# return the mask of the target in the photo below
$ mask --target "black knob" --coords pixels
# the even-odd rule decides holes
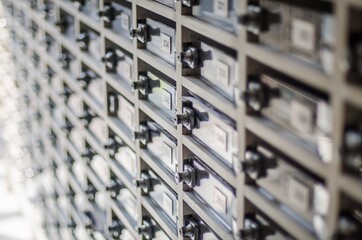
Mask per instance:
[[[80,83],[80,85],[83,87],[81,88],[86,88],[93,79],[93,78],[89,72],[88,70],[84,70],[86,71],[82,71],[77,79]]]
[[[111,224],[108,228],[109,231],[113,239],[119,239],[121,235],[122,231],[125,227],[124,226],[119,220],[113,219]]]
[[[254,214],[248,214],[245,216],[244,223],[244,228],[240,231],[240,235],[241,239],[250,240],[262,240],[266,239],[269,235],[275,234],[275,229],[271,226],[262,224],[255,216]]]
[[[81,117],[80,115],[79,120],[82,120],[86,122],[84,123],[88,125],[92,120],[92,119],[96,117],[97,116],[89,111],[85,111],[85,112]]]
[[[68,135],[70,132],[74,127],[70,122],[66,122],[65,126],[62,127],[63,131],[64,129]]]
[[[180,236],[185,237],[183,238],[198,239],[199,235],[199,226],[195,219],[193,217],[189,217],[191,218],[186,219],[185,224],[185,226],[179,228],[179,232]]]
[[[68,27],[69,25],[69,24],[65,17],[61,17],[58,21],[55,22],[55,25],[59,27],[62,34],[63,33],[64,33]]]
[[[199,52],[197,48],[192,46],[188,46],[184,51],[179,53],[177,56],[178,62],[181,64],[185,64],[190,68],[194,69],[198,67],[199,65]]]
[[[154,236],[154,231],[151,220],[147,218],[146,218],[142,221],[142,225],[141,226],[137,228],[138,234],[139,234],[145,239],[149,240],[153,238]]]
[[[68,87],[64,87],[64,88],[63,92],[59,94],[59,95],[64,97],[66,101],[70,96],[72,93],[73,95],[73,91]]]
[[[133,29],[130,30],[130,35],[131,39],[136,38],[141,42],[144,43],[148,41],[148,36],[147,38],[148,33],[147,29],[147,25],[145,24],[140,23],[137,28]]]
[[[143,94],[143,95],[147,95],[148,93],[149,86],[148,85],[148,81],[149,81],[148,77],[144,75],[140,75],[138,79],[138,81],[133,81],[131,84],[131,88],[133,92],[136,90],[137,90]]]
[[[122,12],[117,10],[111,6],[105,6],[105,8],[104,9],[99,11],[98,14],[101,19],[106,23],[110,23],[115,20],[116,16],[120,14]]]
[[[116,137],[111,137],[110,136],[109,141],[105,146],[104,144],[104,148],[108,150],[111,156],[114,156],[118,151],[118,149],[125,146],[124,142],[121,139],[117,140],[114,138]]]
[[[120,190],[126,187],[117,179],[113,179],[115,178],[111,179],[110,185],[106,187],[106,190],[110,192],[111,199],[112,198],[116,198],[118,195]]]
[[[196,120],[195,115],[193,109],[192,109],[188,107],[183,107],[183,111],[182,114],[176,114],[174,121],[174,123],[177,127],[178,124],[182,124],[186,129],[190,130],[194,129]]]
[[[247,91],[243,92],[241,96],[244,101],[250,108],[256,112],[260,112],[263,108],[267,107],[269,104],[270,99],[279,97],[280,95],[279,91],[280,90],[271,88],[262,83],[258,80],[258,77],[251,76],[247,85]]]
[[[89,43],[90,41],[90,37],[88,33],[89,32],[83,31],[79,34],[79,35],[77,39],[75,40],[78,42],[78,46],[79,46],[81,50],[86,51],[88,50]]]
[[[62,53],[59,59],[58,59],[61,64],[61,67],[64,68],[68,69],[70,65],[70,60],[71,62],[72,58],[69,53]]]
[[[67,155],[67,157],[65,159],[66,164],[70,167],[71,166],[72,166],[75,161],[74,158],[69,155]]]
[[[141,174],[141,178],[136,180],[135,179],[135,184],[137,188],[141,188],[143,194],[149,194],[152,190],[152,184],[150,175],[144,172],[142,173]]]
[[[92,185],[88,185],[88,187],[85,192],[87,197],[89,201],[93,201],[95,200],[95,196],[97,192],[97,189]]]
[[[187,164],[185,164],[184,167],[184,171],[175,173],[175,180],[177,184],[181,183],[181,182],[185,184],[191,188],[193,188],[195,184],[196,180],[196,171],[191,165]]]
[[[239,22],[244,26],[245,26],[247,30],[254,34],[261,34],[259,33],[264,32],[268,31],[271,24],[278,23],[280,22],[281,18],[280,14],[271,12],[266,9],[262,8],[258,6],[249,5],[248,8],[247,13],[243,15],[239,18]]]
[[[44,4],[40,7],[40,11],[42,11],[42,12],[45,17],[49,17],[49,16],[53,15],[53,4],[49,3],[45,4]]]
[[[86,0],[70,0],[75,4],[79,4],[80,6],[84,6],[86,2]]]
[[[242,169],[242,171],[246,173],[251,179],[256,180],[260,178],[265,177],[268,169],[276,167],[276,159],[267,157],[265,155],[258,151],[253,147],[249,147],[245,152],[244,156],[245,158],[241,165]]]
[[[357,174],[361,174],[362,170],[362,128],[358,126],[348,126],[345,130],[344,136],[344,140],[341,155],[342,153],[342,156],[345,160],[346,165],[349,169]]]
[[[67,224],[67,226],[68,228],[73,230],[78,226],[76,224],[72,219],[71,222]]]
[[[101,58],[101,61],[105,64],[107,68],[111,70],[115,70],[116,67],[119,60],[120,60],[117,55],[115,51],[112,49],[108,49],[106,52],[105,56]]]
[[[87,148],[85,153],[81,154],[81,157],[87,159],[85,160],[91,161],[96,154],[95,153],[91,148]]]
[[[147,145],[151,138],[151,136],[149,128],[145,125],[141,124],[139,127],[139,131],[137,131],[133,132],[132,138],[135,142],[135,140],[140,140],[141,143],[145,145]]]

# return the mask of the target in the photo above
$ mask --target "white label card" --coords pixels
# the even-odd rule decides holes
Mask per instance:
[[[173,200],[165,193],[163,193],[163,207],[166,212],[169,216],[172,216],[173,214]]]
[[[310,201],[310,195],[311,193],[309,188],[297,179],[293,178],[295,177],[290,176],[289,178],[288,185],[288,194],[290,202],[295,206],[296,206],[301,209],[299,210],[306,211],[309,209]]]
[[[291,39],[293,46],[301,50],[311,52],[315,51],[316,39],[316,30],[314,25],[313,24],[303,20],[299,19],[294,19],[292,23]]]
[[[132,68],[130,64],[126,61],[121,61],[120,63],[119,61],[118,67],[119,65],[119,70],[121,75],[127,79],[125,80],[130,80],[132,77]]]
[[[213,205],[216,211],[223,213],[221,214],[226,214],[227,210],[227,198],[225,194],[221,192],[218,188],[214,187],[213,192]]]
[[[162,147],[162,155],[165,160],[170,163],[173,164],[173,159],[172,155],[173,151],[172,147],[171,147],[165,142],[163,142]]]
[[[135,111],[133,107],[125,100],[123,100],[122,103],[123,106],[121,108],[120,114],[126,125],[132,129],[134,128],[135,120],[134,122],[134,117]]]
[[[216,79],[218,83],[220,83],[225,86],[229,86],[229,66],[226,64],[220,61],[217,61],[216,66]]]
[[[171,93],[164,89],[162,89],[162,105],[169,110],[173,109],[172,108],[172,97]]]
[[[215,125],[214,128],[214,142],[215,144],[219,149],[223,151],[227,151],[228,140],[228,136],[227,132],[222,129],[219,127]]]
[[[228,0],[214,0],[214,13],[222,17],[227,18],[228,16],[228,8],[229,8],[228,4]]]
[[[302,133],[306,133],[311,132],[313,123],[313,111],[309,107],[304,104],[297,101],[292,101],[291,106],[291,113],[290,118],[291,124],[294,128]]]
[[[161,50],[169,54],[171,53],[171,37],[163,33],[161,33]]]
[[[120,15],[121,21],[121,28],[128,31],[129,29],[129,24],[130,26],[129,21],[130,23],[129,19],[129,16],[127,14],[121,13],[121,17]]]

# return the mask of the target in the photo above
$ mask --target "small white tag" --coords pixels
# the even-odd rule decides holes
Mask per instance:
[[[167,90],[163,89],[162,90],[162,105],[168,109],[169,110],[173,109],[172,108],[172,97],[171,92],[170,94]]]
[[[214,141],[215,145],[221,149],[223,151],[227,151],[228,138],[228,134],[224,130],[219,127],[215,125],[214,128]]]
[[[120,74],[128,80],[130,80],[132,77],[132,68],[130,64],[126,61],[120,61],[118,65],[119,67]]]
[[[333,142],[331,138],[330,137],[322,136],[318,136],[317,138],[317,142],[318,152],[322,159],[324,163],[329,163],[332,161],[333,157]]]
[[[120,15],[121,21],[121,28],[125,30],[129,31],[129,16],[127,14],[121,13],[121,17]]]
[[[322,215],[326,215],[328,213],[329,207],[329,194],[327,190],[324,186],[319,184],[314,187],[314,197],[313,201],[314,205],[314,210],[318,213]]]
[[[214,0],[214,13],[225,18],[229,17],[228,16],[228,0]]]
[[[313,123],[313,114],[311,109],[307,106],[297,101],[292,101],[291,106],[291,116],[290,114],[291,119],[290,119],[292,127],[294,127],[294,128],[302,133],[307,133],[311,132]]]
[[[167,160],[168,162],[172,164],[173,162],[173,158],[172,156],[173,150],[167,143],[163,142],[162,147],[162,154],[163,158]]]
[[[129,128],[133,129],[135,124],[135,120],[134,116],[135,114],[135,110],[133,106],[128,101],[121,97],[119,100],[120,100],[120,109],[118,113],[119,116]]]
[[[213,192],[213,203],[215,210],[222,213],[222,214],[226,214],[227,208],[227,199],[226,195],[221,192],[218,188],[214,187]]]
[[[161,33],[161,50],[169,54],[171,53],[171,37],[163,33]]]
[[[165,193],[163,193],[163,207],[166,212],[169,216],[173,216],[173,200]]]
[[[289,177],[288,186],[288,194],[290,202],[295,206],[299,208],[301,209],[299,210],[305,211],[309,210],[310,198],[310,189],[301,182],[292,176]]]
[[[319,101],[317,104],[317,125],[320,130],[324,133],[327,134],[331,132],[332,130],[332,114],[331,109],[327,102],[323,101]]]
[[[291,35],[292,45],[297,48],[301,50],[311,52],[315,51],[316,35],[316,30],[314,25],[306,21],[299,19],[294,19],[292,23],[292,28]]]
[[[226,64],[220,61],[217,61],[216,66],[216,79],[218,83],[220,83],[225,86],[229,86],[229,66]]]

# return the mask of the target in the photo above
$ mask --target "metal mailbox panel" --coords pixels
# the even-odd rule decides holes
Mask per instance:
[[[289,163],[284,159],[278,156],[274,155],[274,153],[263,147],[258,147],[258,151],[259,151],[269,158],[276,158],[276,166],[267,170],[266,177],[261,178],[256,181],[258,185],[270,195],[282,204],[286,206],[310,224],[312,224],[315,216],[319,214],[325,214],[328,212],[329,200],[328,192],[323,183],[315,179],[308,174],[297,168]]]
[[[147,145],[147,150],[157,159],[164,165],[172,172],[176,172],[177,160],[177,143],[175,138],[160,126],[156,123],[148,122],[148,126],[155,134],[152,135],[152,139]]]
[[[116,200],[122,207],[132,219],[133,223],[135,223],[138,221],[138,217],[137,200],[131,192],[131,191],[126,188],[124,188],[120,190],[118,195],[117,196]]]
[[[235,205],[236,207],[235,198],[235,190],[229,185],[224,181],[214,172],[202,162],[197,160],[193,160],[192,165],[196,171],[196,183],[192,190],[195,195],[200,198],[202,202],[206,203],[210,208],[210,210],[225,222],[231,229],[235,218]]]
[[[99,34],[89,29],[85,32],[88,34],[89,38],[88,51],[94,58],[98,63],[101,59],[102,55],[102,39]]]
[[[115,9],[121,13],[116,16],[115,15],[115,19],[112,23],[112,29],[123,37],[129,41],[130,40],[129,36],[129,32],[132,25],[132,10],[129,8],[113,1],[110,5]]]
[[[122,121],[130,130],[134,130],[135,126],[135,110],[136,112],[134,105],[122,96],[120,95],[118,95],[118,116]]]
[[[201,0],[192,7],[192,15],[202,20],[212,24],[220,28],[229,32],[235,32],[237,25],[237,14],[236,12],[238,1],[232,0]]]
[[[132,149],[127,146],[126,146],[119,148],[118,152],[115,154],[114,158],[129,174],[131,176],[134,178],[136,178],[137,174],[136,154],[132,150]]]
[[[335,41],[334,36],[334,20],[331,14],[320,12],[310,9],[279,3],[262,0],[259,5],[272,12],[279,14],[281,20],[279,23],[271,24],[269,31],[260,34],[260,42],[273,47],[302,58],[313,63],[321,66],[325,72],[329,73],[333,72],[334,64],[334,45]]]
[[[205,53],[202,57],[201,78],[205,80],[213,86],[217,88],[220,92],[233,102],[235,102],[237,95],[236,91],[236,87],[238,80],[236,76],[238,71],[236,59],[225,52],[204,42],[201,42],[201,49],[203,53]]]
[[[169,82],[163,79],[148,71],[147,75],[149,82],[149,86],[150,90],[147,96],[148,100],[159,110],[171,119],[173,120],[175,115],[176,109],[176,103],[177,99],[176,92],[176,87]]]
[[[332,157],[332,142],[331,135],[332,125],[331,108],[326,99],[309,93],[279,80],[271,75],[262,75],[261,78],[262,83],[269,87],[270,89],[277,90],[279,96],[271,99],[267,107],[261,111],[264,116],[295,134],[306,142],[318,149],[318,152],[324,162],[330,162]]]
[[[168,26],[160,22],[147,18],[146,21],[148,32],[149,38],[146,44],[146,49],[170,64],[174,66],[175,64],[175,29]]]
[[[200,121],[197,127],[192,130],[192,136],[205,145],[213,152],[228,164],[233,166],[235,161],[238,150],[238,146],[237,139],[238,135],[235,126],[235,122],[234,122],[226,116],[218,112],[212,107],[204,103],[198,99],[194,97],[184,97],[184,100],[188,101],[192,103],[192,107],[196,113],[196,118]]]
[[[151,199],[153,203],[160,207],[162,210],[169,218],[171,220],[176,224],[177,224],[177,215],[178,203],[177,194],[167,186],[167,184],[160,179],[155,173],[150,170],[148,172],[149,176],[150,175],[152,183],[152,190],[149,194],[149,198]]]

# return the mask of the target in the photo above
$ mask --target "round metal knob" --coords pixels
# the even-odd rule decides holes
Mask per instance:
[[[144,219],[141,226],[137,228],[138,234],[139,234],[145,239],[149,240],[153,238],[154,232],[152,224],[150,220],[148,219]]]
[[[78,42],[78,46],[79,46],[81,50],[86,51],[88,50],[89,43],[90,41],[90,37],[88,33],[84,31],[82,32],[81,32],[76,40]]]
[[[139,25],[138,23],[138,27],[130,30],[130,38],[132,39],[137,38],[137,40],[143,43],[145,43],[147,40],[147,25],[145,24],[140,23]]]
[[[186,220],[186,222],[185,226],[179,228],[179,232],[180,236],[184,237],[185,238],[187,237],[191,239],[198,239],[199,231],[199,227],[195,219],[191,218],[190,218]]]
[[[187,49],[183,52],[180,52],[177,56],[178,62],[181,63],[179,64],[184,63],[189,67],[193,69],[197,67],[198,67],[199,55],[198,50],[196,47],[190,46],[186,48]]]

